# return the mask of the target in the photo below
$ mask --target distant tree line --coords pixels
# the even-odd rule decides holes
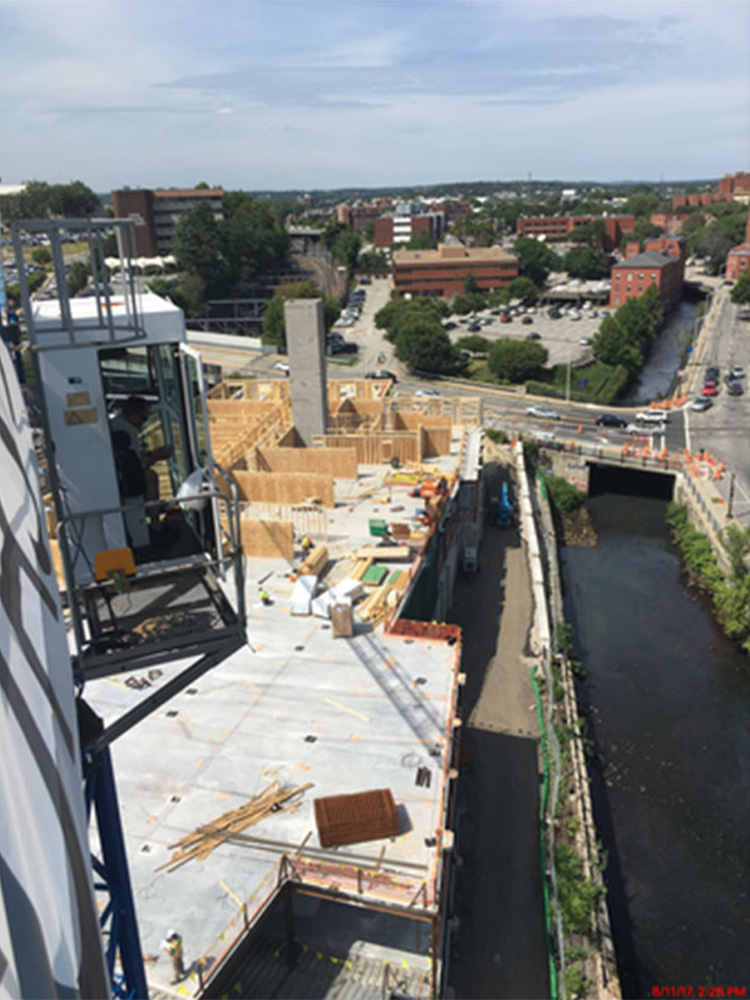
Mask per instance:
[[[0,212],[5,223],[23,219],[76,218],[89,218],[103,212],[100,197],[81,181],[73,181],[67,184],[51,184],[41,181],[29,181],[24,191],[18,194],[1,196],[0,201]]]

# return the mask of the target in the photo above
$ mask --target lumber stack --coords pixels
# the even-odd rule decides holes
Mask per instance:
[[[313,786],[312,782],[290,789],[282,789],[278,782],[274,781],[261,793],[255,796],[244,806],[224,813],[211,822],[200,827],[169,846],[174,852],[170,860],[157,867],[155,872],[166,868],[170,872],[193,860],[204,860],[221,844],[246,828],[259,822],[272,812],[276,812],[294,805],[291,801]]]
[[[328,562],[329,557],[328,548],[324,545],[319,545],[314,547],[306,557],[300,567],[298,575],[307,575],[320,576]]]

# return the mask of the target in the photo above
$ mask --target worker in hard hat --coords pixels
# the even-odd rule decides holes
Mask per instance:
[[[306,556],[313,547],[313,542],[309,535],[306,534],[302,536],[300,543],[303,553]]]
[[[162,945],[163,950],[169,954],[172,962],[173,974],[171,982],[173,985],[180,981],[185,975],[183,956],[183,945],[181,936],[173,929],[169,929],[167,933],[166,937]]]
[[[263,604],[267,606],[271,604],[271,599],[269,594],[261,584],[259,587],[259,595],[261,600]]]

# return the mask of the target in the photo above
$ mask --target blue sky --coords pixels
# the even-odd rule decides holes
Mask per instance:
[[[610,3],[597,0],[471,0],[366,2],[358,0],[239,2],[107,2],[0,0],[0,174],[4,182],[83,180],[100,192],[122,186],[182,186],[201,181],[247,190],[422,184],[450,181],[523,179],[670,180],[717,176],[750,166],[750,5],[744,0],[659,0]]]

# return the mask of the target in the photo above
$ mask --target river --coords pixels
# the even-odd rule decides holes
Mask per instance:
[[[639,377],[637,382],[628,395],[626,401],[630,405],[640,405],[668,394],[672,385],[672,381],[678,369],[682,350],[692,338],[697,308],[697,303],[683,298],[669,314],[665,327],[658,337]]]
[[[595,548],[563,548],[566,619],[574,626],[579,654],[588,676],[579,687],[580,706],[589,719],[598,757],[592,766],[592,791],[598,828],[609,858],[607,872],[613,930],[625,997],[647,997],[654,986],[695,986],[695,996],[750,996],[750,661],[719,631],[704,599],[685,587],[679,561],[665,526],[666,499],[605,493],[590,498],[588,505],[600,541]],[[748,994],[698,992],[706,987],[747,986]]]

